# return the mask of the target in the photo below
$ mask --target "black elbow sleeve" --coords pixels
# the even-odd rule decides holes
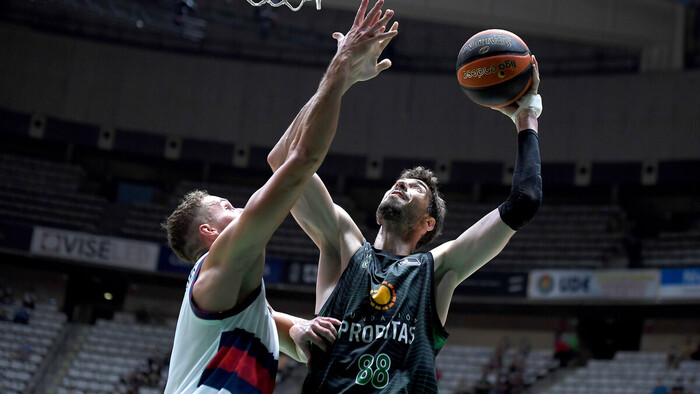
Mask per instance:
[[[542,184],[540,158],[537,134],[531,130],[524,130],[518,134],[518,153],[516,161],[511,192],[506,201],[498,207],[501,219],[511,228],[517,231],[530,221],[535,215],[541,205],[542,195]]]
[[[531,183],[539,183],[540,188],[527,188],[513,192],[509,196],[505,202],[501,204],[498,208],[501,219],[511,228],[517,231],[529,222],[535,215],[540,207],[542,195],[541,188],[541,177],[539,181],[535,180]]]

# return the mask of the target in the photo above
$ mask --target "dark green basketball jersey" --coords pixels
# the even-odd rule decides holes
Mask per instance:
[[[375,249],[366,241],[352,258],[331,295],[322,308],[321,315],[333,317],[342,321],[336,341],[324,352],[317,348],[313,349],[308,373],[303,388],[302,393],[371,393],[375,392],[398,393],[438,393],[435,365],[435,357],[445,342],[448,334],[440,322],[436,311],[433,287],[433,258],[431,253],[419,253],[404,257]]]

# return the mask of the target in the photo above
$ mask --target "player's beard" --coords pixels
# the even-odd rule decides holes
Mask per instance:
[[[383,200],[380,204],[376,212],[377,221],[388,230],[392,232],[402,234],[411,230],[419,218],[419,216],[408,204],[398,204],[389,200]]]

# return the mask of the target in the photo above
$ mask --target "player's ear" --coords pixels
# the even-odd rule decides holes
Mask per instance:
[[[425,216],[424,221],[427,231],[429,232],[433,230],[435,226],[436,222],[436,221],[433,217],[426,214],[426,218]]]
[[[205,237],[210,237],[214,235],[218,234],[218,230],[209,224],[208,223],[204,223],[199,226],[199,232]]]

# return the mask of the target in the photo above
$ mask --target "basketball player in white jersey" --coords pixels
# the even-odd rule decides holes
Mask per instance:
[[[175,334],[166,393],[272,393],[277,369],[278,353],[280,349],[299,360],[305,360],[310,342],[324,347],[324,340],[333,341],[337,332],[334,326],[341,323],[335,319],[322,317],[307,321],[272,312],[266,302],[263,275],[266,245],[274,232],[282,222],[325,157],[336,130],[338,113],[332,109],[339,105],[343,95],[355,82],[372,79],[392,64],[388,59],[378,62],[379,55],[397,31],[396,26],[386,32],[386,25],[393,15],[393,10],[382,11],[383,0],[379,0],[368,13],[368,0],[363,0],[353,23],[346,35],[334,33],[339,46],[312,100],[313,108],[308,114],[315,120],[298,126],[298,132],[290,143],[287,159],[260,189],[252,195],[244,208],[234,208],[228,200],[198,190],[187,194],[166,224],[170,246],[180,258],[195,263],[189,278]]]

